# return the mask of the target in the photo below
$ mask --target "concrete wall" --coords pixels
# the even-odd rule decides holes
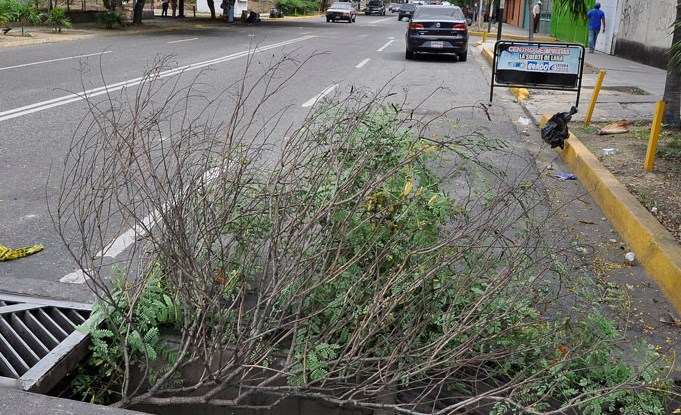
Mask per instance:
[[[671,26],[674,21],[676,13],[676,0],[658,0],[652,1],[630,0],[620,0],[620,22],[610,22],[606,14],[606,25],[619,23],[615,44],[615,55],[623,57],[646,64],[662,68],[666,67],[666,60],[665,53],[671,45]]]

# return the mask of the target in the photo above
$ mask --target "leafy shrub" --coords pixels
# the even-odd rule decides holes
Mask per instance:
[[[122,27],[126,26],[125,22],[120,14],[109,10],[107,10],[101,13],[100,13],[97,19],[98,24],[103,25],[108,29],[112,29],[117,26]]]
[[[315,12],[319,10],[319,5],[317,2],[310,0],[276,0],[275,4],[276,8],[289,15],[300,14],[310,14]]]
[[[55,31],[60,32],[62,28],[72,28],[72,23],[68,16],[67,17],[65,9],[58,8],[54,7],[46,14],[45,25],[53,27]]]
[[[130,362],[141,370],[143,377],[153,384],[159,372],[163,373],[174,360],[175,351],[162,343],[161,334],[164,327],[177,329],[183,315],[178,311],[177,304],[168,296],[160,273],[151,271],[145,284],[130,285],[114,275],[112,297],[115,303],[96,303],[93,314],[104,320],[103,327],[98,327],[98,323],[91,327],[79,327],[79,330],[89,333],[92,341],[90,348],[92,353],[86,364],[80,368],[72,385],[75,394],[84,400],[92,403],[105,404],[115,402],[121,398],[120,388],[124,385],[126,355],[130,357]]]
[[[10,12],[12,9],[14,2],[11,0],[0,0],[0,24],[6,23],[10,22]]]
[[[522,178],[510,178],[486,162],[488,152],[504,150],[504,142],[468,131],[449,118],[436,127],[446,135],[435,139],[433,122],[415,121],[415,113],[359,90],[343,100],[322,100],[299,128],[291,127],[277,144],[255,140],[273,133],[263,130],[253,114],[281,86],[269,84],[281,68],[275,65],[252,79],[256,86],[237,83],[232,100],[237,103],[226,129],[188,120],[158,146],[160,132],[153,128],[207,97],[183,88],[180,100],[159,101],[158,89],[167,79],[150,75],[126,105],[97,106],[82,138],[75,136],[65,166],[66,175],[61,192],[65,226],[73,219],[82,231],[86,254],[101,251],[108,230],[136,224],[140,241],[132,255],[151,269],[144,282],[132,271],[106,304],[114,308],[105,330],[96,334],[99,357],[114,349],[117,359],[102,367],[130,380],[129,367],[149,367],[156,352],[156,336],[142,336],[159,323],[140,306],[148,288],[156,298],[172,298],[183,314],[175,366],[158,375],[149,392],[141,392],[133,386],[117,390],[126,404],[144,403],[150,397],[169,405],[176,396],[186,403],[205,404],[228,391],[233,401],[218,400],[217,405],[249,405],[253,392],[265,395],[264,407],[289,396],[307,397],[374,410],[380,397],[382,408],[412,412],[456,413],[482,407],[502,413],[536,412],[548,407],[577,408],[596,415],[601,407],[626,408],[627,413],[658,413],[663,407],[668,380],[648,345],[642,347],[641,367],[624,363],[614,328],[600,313],[582,309],[570,318],[551,316],[556,300],[542,286],[564,272],[547,248],[541,213],[530,208],[540,204]],[[192,362],[204,368],[199,379],[188,380],[170,395],[161,393],[181,365]],[[262,101],[244,103],[255,90],[263,93]],[[213,114],[225,114],[219,102]]]
[[[5,13],[5,19],[10,22],[18,22],[21,26],[22,36],[25,36],[25,31],[24,26],[29,25],[27,24],[37,25],[41,23],[43,18],[43,14],[34,5],[27,2],[13,2],[9,1],[9,9]],[[0,6],[0,15],[3,13],[1,9],[8,6]]]

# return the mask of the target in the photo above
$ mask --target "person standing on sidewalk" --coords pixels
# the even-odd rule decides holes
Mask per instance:
[[[170,0],[170,4],[172,9],[172,17],[174,18],[176,17],[177,7],[178,3],[177,0]]]
[[[162,12],[161,16],[163,17],[167,17],[168,16],[168,12],[169,0],[162,0]]]
[[[533,32],[536,33],[538,32],[539,23],[540,19],[542,2],[538,1],[535,5],[532,10],[533,22]]]
[[[601,9],[600,11],[601,5],[599,2],[596,2],[594,8],[590,10],[587,14],[588,24],[588,41],[589,53],[594,53],[595,46],[597,41],[597,38],[601,29],[605,32],[605,14]]]

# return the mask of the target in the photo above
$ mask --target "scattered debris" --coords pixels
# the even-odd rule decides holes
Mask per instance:
[[[552,176],[562,180],[575,180],[577,179],[575,175],[570,173],[557,173]]]
[[[617,150],[618,149],[612,148],[606,148],[604,149],[603,150],[603,155],[605,156],[612,155],[616,154]]]
[[[681,328],[681,321],[670,314],[669,313],[668,318],[660,317],[659,320],[661,322],[672,325],[672,326]]]
[[[622,119],[618,121],[607,125],[600,129],[598,132],[599,135],[627,133],[629,130],[629,124],[626,119]]]
[[[658,208],[656,207],[652,207],[651,210],[652,213],[656,213],[658,212]]]
[[[627,252],[625,255],[626,260],[630,262],[633,262],[635,259],[635,254],[632,252]]]
[[[43,245],[37,245],[15,249],[11,249],[5,246],[0,245],[0,261],[7,261],[22,258],[40,251],[44,249]]]
[[[570,111],[557,113],[552,116],[541,130],[541,138],[553,148],[557,147],[564,148],[564,140],[569,139],[569,132],[567,124],[571,119],[572,115],[577,114],[577,108],[573,105]]]
[[[518,123],[525,126],[529,125],[531,122],[532,121],[528,118],[523,117],[519,117],[518,119]]]

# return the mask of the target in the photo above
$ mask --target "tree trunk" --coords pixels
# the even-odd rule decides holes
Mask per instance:
[[[215,8],[214,0],[207,0],[207,4],[210,10],[211,16],[211,20],[215,20],[216,19],[216,15]]]
[[[681,69],[678,64],[673,63],[674,59],[670,59],[667,69],[667,73],[663,99],[666,105],[663,122],[672,127],[681,128],[681,124],[678,117],[681,115]],[[675,23],[672,41],[672,45],[678,44],[681,40],[681,25],[677,23],[681,16],[681,0],[677,0]]]
[[[133,18],[133,24],[137,24],[138,25],[142,24],[143,11],[145,3],[145,0],[136,0],[134,5]]]

